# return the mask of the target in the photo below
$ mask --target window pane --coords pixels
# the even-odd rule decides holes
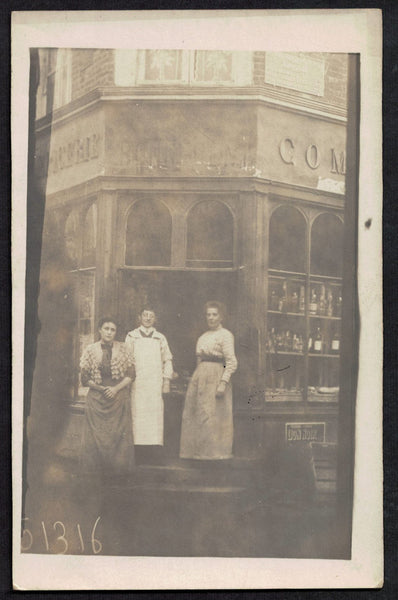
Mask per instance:
[[[171,237],[172,225],[171,216],[168,209],[162,202],[148,199],[139,201],[134,204],[130,210],[127,223],[126,242],[126,265],[135,266],[163,266],[170,265],[171,259]]]
[[[85,218],[83,236],[83,245],[82,266],[84,267],[95,266],[96,258],[96,249],[97,215],[97,208],[95,203],[88,208]]]
[[[334,214],[325,213],[316,218],[312,226],[311,239],[311,273],[338,277],[342,276],[343,237],[343,223]]]
[[[225,205],[220,202],[214,200],[201,202],[195,205],[191,210],[188,216],[187,227],[187,261],[190,266],[229,267],[233,266],[233,220],[231,212]]]
[[[181,62],[182,51],[178,50],[147,50],[145,53],[145,80],[164,81],[171,81],[180,80],[182,76]]]
[[[302,273],[306,272],[306,223],[304,217],[298,210],[291,207],[284,206],[276,209],[272,215],[270,223],[269,252],[269,268]]]
[[[232,53],[227,51],[197,51],[195,55],[195,81],[202,81],[217,82],[224,81],[232,81]]]
[[[50,113],[53,109],[54,99],[55,77],[55,72],[53,72],[47,76],[46,91],[46,113]]]

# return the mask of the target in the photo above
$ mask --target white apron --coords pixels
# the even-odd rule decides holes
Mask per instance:
[[[134,444],[139,445],[163,445],[163,428],[164,408],[162,394],[162,388],[163,378],[160,339],[151,337],[134,337],[134,350],[135,366],[137,375],[132,387],[132,413]]]

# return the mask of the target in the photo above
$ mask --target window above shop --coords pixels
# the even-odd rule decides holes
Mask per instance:
[[[40,58],[40,78],[39,91],[37,99],[37,119],[68,103],[71,99],[71,49],[61,48],[47,48],[40,50],[39,54]]]
[[[115,50],[115,85],[128,86],[156,84],[217,85],[244,86],[252,84],[252,52],[246,52],[211,50],[167,50]]]

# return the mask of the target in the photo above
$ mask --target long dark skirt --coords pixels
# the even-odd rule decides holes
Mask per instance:
[[[134,449],[132,429],[130,398],[130,389],[126,387],[118,393],[114,399],[108,399],[100,392],[90,389],[87,395],[86,402],[82,444],[81,465],[82,474],[93,475],[101,474],[106,477],[125,475],[129,474],[134,466]],[[115,381],[103,381],[104,385],[115,385]]]

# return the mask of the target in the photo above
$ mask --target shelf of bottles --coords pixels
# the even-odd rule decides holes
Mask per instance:
[[[309,224],[297,208],[282,204],[271,213],[269,235],[269,256],[266,337],[266,401],[336,402],[338,397],[342,299],[342,274],[343,221],[331,211],[322,212]]]
[[[303,360],[305,355],[306,337],[306,279],[305,274],[279,271],[270,271],[268,283],[268,316],[267,320],[268,330],[266,344],[267,362],[267,383],[266,400],[271,401],[283,400],[298,401],[303,400],[304,375],[305,369]]]
[[[342,297],[341,279],[337,278],[316,277],[311,275],[309,283],[310,288],[309,292],[308,315],[309,322],[308,333],[308,383],[307,398],[309,402],[337,402],[339,387],[339,364],[341,329]]]
[[[267,335],[266,345],[267,361],[267,382],[266,401],[286,400],[291,401],[299,401],[306,399],[310,402],[337,402],[339,373],[339,359],[341,328],[341,310],[342,306],[341,281],[337,278],[329,278],[312,276],[308,279],[305,274],[269,270],[268,286]]]

